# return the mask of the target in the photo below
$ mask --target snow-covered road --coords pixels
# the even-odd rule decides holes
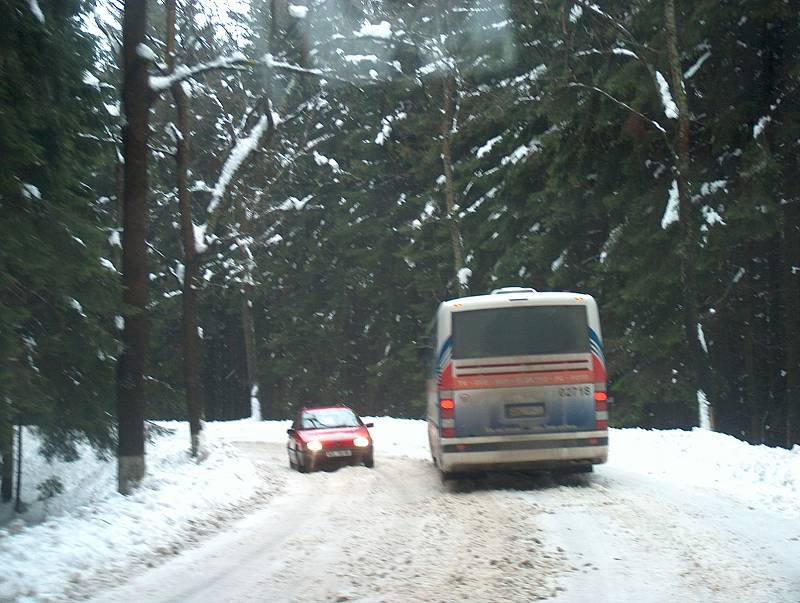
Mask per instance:
[[[268,504],[198,546],[173,557],[116,589],[104,588],[95,602],[350,601],[428,602],[441,601],[527,601],[550,599],[561,602],[586,601],[704,601],[800,602],[800,523],[772,510],[762,510],[714,491],[611,465],[600,467],[594,475],[554,480],[502,474],[443,484],[430,461],[378,453],[374,470],[356,466],[329,473],[297,474],[287,469],[283,445],[267,442],[237,443],[238,448],[264,469],[260,475],[279,484]]]

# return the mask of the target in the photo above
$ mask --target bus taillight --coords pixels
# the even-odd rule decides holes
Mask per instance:
[[[451,438],[456,436],[455,429],[455,404],[453,399],[449,398],[440,399],[440,421],[441,437],[446,438]]]
[[[596,430],[608,430],[608,398],[607,391],[600,391],[595,391],[594,395],[596,415]]]

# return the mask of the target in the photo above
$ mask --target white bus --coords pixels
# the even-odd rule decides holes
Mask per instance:
[[[427,381],[427,411],[429,442],[434,462],[445,476],[452,473],[496,469],[591,471],[594,464],[606,462],[608,446],[608,422],[605,362],[596,300],[587,294],[564,292],[539,293],[532,289],[509,287],[484,295],[460,298],[441,303],[431,327],[433,346]]]

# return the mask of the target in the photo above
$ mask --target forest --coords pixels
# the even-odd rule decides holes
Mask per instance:
[[[420,360],[427,326],[440,301],[511,285],[591,293],[599,302],[612,395],[611,426],[691,429],[705,416],[713,428],[751,442],[789,447],[800,442],[800,17],[795,0],[290,0],[203,3],[190,0],[0,0],[0,447],[3,500],[10,500],[19,426],[34,426],[47,441],[46,454],[70,458],[79,440],[130,462],[135,477],[151,419],[189,420],[196,454],[204,421],[247,417],[286,418],[302,405],[345,402],[363,415],[421,417],[424,411],[424,375]]]

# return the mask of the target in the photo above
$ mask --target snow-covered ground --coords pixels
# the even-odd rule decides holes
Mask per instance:
[[[149,601],[218,600],[223,591],[247,601],[255,592],[270,593],[270,600],[371,600],[404,601],[437,599],[510,600],[556,597],[556,601],[606,600],[657,601],[674,599],[726,601],[734,592],[751,601],[800,601],[800,447],[788,450],[749,445],[729,436],[702,431],[612,430],[609,463],[590,475],[566,483],[514,475],[475,479],[451,486],[441,485],[429,460],[425,422],[375,417],[376,469],[354,468],[302,477],[287,470],[283,450],[288,422],[241,421],[206,424],[207,458],[196,464],[187,457],[188,432],[182,423],[160,423],[169,430],[148,447],[148,478],[135,496],[121,497],[114,492],[114,464],[85,453],[79,462],[49,466],[34,454],[29,434],[26,500],[35,499],[35,485],[55,474],[66,485],[65,493],[33,506],[26,519],[7,522],[0,531],[0,601],[70,601],[99,592],[98,601],[145,600]],[[255,577],[238,579],[228,563],[246,570],[248,562],[260,565]],[[203,590],[185,591],[193,571],[204,575]],[[139,575],[127,590],[113,590],[121,575]],[[230,582],[248,582],[237,594]]]

